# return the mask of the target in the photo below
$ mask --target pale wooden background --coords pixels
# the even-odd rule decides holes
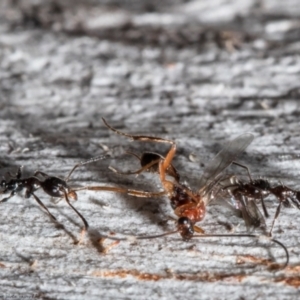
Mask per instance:
[[[73,185],[110,184],[152,191],[161,189],[156,175],[146,174],[137,178],[116,176],[107,169],[110,163],[124,170],[139,167],[134,159],[119,155],[129,148],[139,153],[146,149],[166,154],[167,146],[132,143],[109,132],[100,119],[104,116],[112,125],[127,132],[151,134],[177,140],[178,152],[174,163],[184,178],[195,189],[204,166],[221,148],[223,143],[244,132],[253,132],[256,138],[239,161],[249,165],[255,176],[264,176],[299,188],[300,163],[299,159],[300,31],[300,8],[297,0],[236,1],[222,0],[198,1],[70,1],[7,1],[1,1],[0,26],[0,84],[1,174],[15,171],[19,165],[24,165],[24,175],[29,177],[36,169],[64,177],[76,162],[101,154],[107,148],[112,149],[113,159],[86,166],[73,175]],[[282,263],[285,255],[278,246],[246,239],[202,239],[185,243],[176,236],[161,239],[140,241],[135,244],[123,242],[105,252],[97,240],[101,233],[132,234],[158,234],[174,228],[175,224],[167,218],[173,214],[167,199],[135,199],[110,193],[80,192],[78,201],[74,204],[90,223],[91,228],[83,244],[74,246],[83,224],[63,200],[56,204],[45,194],[37,192],[41,199],[64,226],[65,230],[58,228],[32,199],[24,199],[21,194],[0,205],[0,294],[3,299],[219,299],[266,299],[296,299],[300,286],[299,232],[300,212],[296,209],[283,209],[273,235],[285,244],[290,253],[290,266],[283,271],[269,271],[271,261]],[[201,226],[208,233],[229,233],[222,222],[229,222],[236,232],[246,232],[244,224],[227,209],[213,204]],[[267,205],[273,213],[277,203],[271,198]],[[108,247],[112,242],[106,241],[103,246]],[[192,153],[196,163],[189,160]]]

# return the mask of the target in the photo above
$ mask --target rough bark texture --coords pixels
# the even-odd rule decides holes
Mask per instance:
[[[183,178],[195,189],[204,166],[220,149],[225,142],[244,132],[253,132],[256,138],[239,161],[250,166],[254,176],[261,176],[299,188],[300,163],[299,159],[300,35],[300,8],[298,0],[233,1],[227,0],[193,1],[110,1],[7,0],[0,3],[0,83],[1,175],[16,171],[18,166],[24,166],[24,176],[31,176],[36,169],[63,178],[74,164],[109,150],[112,158],[82,167],[73,175],[71,183],[75,185],[112,185],[151,191],[162,190],[156,174],[143,174],[138,177],[116,175],[107,169],[110,164],[124,170],[139,168],[135,158],[121,154],[128,150],[140,153],[146,150],[165,154],[169,146],[132,142],[109,131],[102,123],[101,117],[106,118],[110,124],[126,132],[155,135],[176,140],[179,147],[174,163]],[[208,238],[184,242],[177,236],[131,243],[126,241],[108,249],[113,241],[98,242],[99,234],[136,235],[161,233],[175,228],[168,199],[141,199],[105,192],[79,192],[75,206],[88,220],[90,229],[82,244],[76,244],[83,224],[64,200],[56,203],[41,191],[36,193],[65,228],[60,228],[43,212],[33,198],[25,199],[23,192],[0,205],[0,294],[2,299],[120,299],[266,299],[297,299],[300,283],[300,241],[299,234],[300,212],[294,208],[283,208],[273,235],[284,244],[290,252],[290,265],[284,270],[270,270],[272,263],[284,263],[285,253],[278,245],[244,238]],[[229,233],[223,222],[230,223],[235,232],[246,232],[245,224],[226,207],[211,205],[201,226],[208,233]],[[267,204],[272,216],[277,204],[271,197]],[[231,172],[244,173],[236,167],[231,167]]]

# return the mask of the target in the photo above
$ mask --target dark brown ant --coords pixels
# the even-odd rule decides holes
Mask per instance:
[[[15,176],[8,172],[8,175],[12,178],[8,181],[4,180],[1,181],[1,186],[3,189],[2,194],[9,192],[11,192],[9,196],[0,200],[0,203],[7,201],[19,192],[25,189],[25,198],[29,198],[32,196],[37,202],[47,213],[53,221],[57,222],[57,220],[44,204],[34,193],[41,187],[45,193],[52,197],[57,198],[64,198],[68,204],[75,212],[81,219],[84,225],[84,231],[88,231],[87,230],[89,226],[88,223],[81,213],[70,203],[70,199],[77,200],[77,196],[76,189],[72,189],[68,184],[70,177],[75,170],[80,166],[103,159],[107,157],[107,155],[102,155],[77,164],[73,168],[65,179],[62,179],[58,177],[52,176],[40,171],[36,171],[33,176],[26,178],[22,178],[22,167],[19,167]],[[39,175],[42,179],[38,178]]]
[[[177,171],[172,164],[176,151],[176,143],[171,140],[150,136],[132,135],[122,132],[112,127],[103,119],[104,124],[111,130],[134,141],[140,141],[171,144],[171,147],[165,157],[159,154],[150,152],[143,153],[139,158],[136,154],[130,153],[135,156],[140,160],[141,166],[139,170],[122,173],[111,167],[114,172],[121,174],[138,174],[144,171],[158,172],[164,191],[159,193],[155,193],[140,191],[135,191],[135,194],[129,194],[138,197],[156,197],[159,195],[167,195],[171,201],[171,205],[175,213],[179,218],[177,221],[177,230],[159,235],[152,236],[136,237],[140,239],[155,238],[173,234],[178,232],[184,240],[188,240],[194,237],[210,237],[214,236],[221,237],[230,237],[234,236],[247,237],[259,237],[252,234],[232,235],[205,235],[194,235],[195,231],[203,234],[203,230],[195,225],[198,222],[203,220],[206,211],[206,207],[209,203],[219,193],[214,190],[222,178],[221,173],[230,165],[234,163],[244,168],[247,168],[234,161],[247,147],[252,141],[254,137],[251,133],[246,133],[237,137],[237,138],[226,144],[224,148],[207,165],[200,180],[200,189],[196,192],[192,191],[188,186],[179,182],[180,177]],[[274,239],[270,240],[281,246],[284,250],[286,254],[286,263],[284,267],[288,264],[289,259],[289,255],[285,245]],[[97,190],[97,187],[90,187],[91,190]],[[114,191],[120,192],[119,189]]]
[[[286,207],[293,205],[300,209],[300,192],[282,184],[272,187],[270,183],[267,179],[259,179],[253,180],[248,169],[250,181],[246,182],[242,181],[235,176],[230,177],[230,183],[225,184],[221,182],[223,186],[222,190],[230,194],[230,201],[227,201],[235,208],[241,211],[244,219],[247,226],[259,227],[260,226],[265,227],[265,221],[258,208],[256,203],[261,201],[265,217],[270,217],[265,206],[264,199],[270,195],[275,196],[279,202],[273,220],[269,234],[271,237],[275,222],[280,213],[282,205]]]
[[[234,209],[236,212],[240,213],[245,222],[247,228],[254,227],[254,228],[261,227],[265,232],[266,228],[266,225],[264,217],[261,213],[257,205],[258,199],[262,204],[265,217],[269,217],[267,210],[265,206],[264,199],[268,192],[263,189],[262,183],[258,181],[253,181],[251,177],[251,182],[244,182],[239,179],[235,176],[231,176],[229,179],[225,179],[220,182],[220,186],[222,186],[219,196],[228,203],[230,207]]]

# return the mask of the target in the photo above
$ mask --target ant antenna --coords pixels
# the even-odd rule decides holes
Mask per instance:
[[[71,176],[72,174],[78,167],[91,163],[110,157],[110,155],[109,154],[105,154],[103,155],[102,155],[88,159],[88,160],[80,162],[74,166],[70,172],[69,173],[65,180],[67,182]]]
[[[142,236],[132,236],[132,235],[125,237],[118,237],[103,235],[101,235],[102,238],[106,238],[111,240],[122,241],[139,240],[151,239],[160,238],[165,236],[172,235],[178,233],[177,229],[176,231],[172,231],[161,234],[156,235]]]
[[[260,235],[250,234],[205,234],[203,235],[194,235],[193,238],[197,238],[216,237],[246,237],[254,238],[258,238],[262,237]],[[283,266],[282,269],[285,269],[289,263],[289,253],[285,245],[279,241],[275,239],[271,239],[269,240],[279,245],[284,251],[286,255],[286,261]]]
[[[112,240],[121,241],[139,240],[152,239],[159,238],[175,234],[179,232],[177,229],[176,231],[172,231],[161,234],[156,235],[142,236],[131,236],[120,238],[111,236],[103,235],[102,234],[102,238],[107,238]],[[260,238],[261,236],[260,235],[250,234],[205,234],[201,235],[193,235],[192,239],[195,238],[200,238],[219,237],[243,237],[256,238]],[[279,245],[284,251],[286,255],[286,260],[284,264],[283,265],[282,269],[284,269],[288,266],[289,262],[289,253],[285,245],[279,241],[275,239],[271,239],[269,240]]]
[[[120,131],[110,126],[104,118],[102,118],[103,122],[104,122],[105,126],[114,132],[120,135],[128,138],[132,141],[138,140],[139,141],[152,141],[154,142],[174,145],[175,143],[174,141],[165,139],[163,138],[156,137],[152,137],[141,135],[131,135]]]

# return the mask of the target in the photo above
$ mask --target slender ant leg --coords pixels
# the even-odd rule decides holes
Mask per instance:
[[[132,155],[138,159],[141,165],[141,168],[135,171],[131,171],[123,172],[119,171],[113,167],[109,167],[112,171],[120,175],[131,175],[135,174],[138,175],[143,172],[145,171],[146,172],[159,173],[159,162],[165,158],[161,155],[157,153],[151,152],[146,152],[142,153],[142,156],[140,157],[136,154],[132,152],[127,151],[126,154]],[[167,171],[168,175],[174,178],[175,181],[179,182],[180,180],[180,176],[175,167],[171,164],[168,168]]]
[[[166,192],[165,191],[159,192],[148,192],[130,189],[121,188],[117,187],[99,186],[84,186],[86,187],[82,187],[74,189],[75,192],[83,190],[100,191],[107,191],[121,193],[136,197],[143,198],[160,197],[166,194]]]
[[[159,158],[143,166],[139,169],[135,171],[131,171],[125,172],[118,171],[118,170],[111,166],[109,166],[109,169],[116,173],[120,175],[132,175],[136,174],[137,175],[152,168],[154,166],[158,164],[160,160],[160,158]],[[141,158],[136,155],[136,154],[129,152],[126,153],[133,155],[141,161]]]
[[[276,221],[280,213],[281,209],[282,202],[281,201],[277,207],[273,220],[269,234],[270,238],[272,236],[272,232]]]
[[[75,165],[69,173],[65,179],[66,182],[68,182],[71,176],[76,169],[81,166],[92,163],[97,161],[102,160],[110,156],[106,154],[100,156],[94,157],[85,161],[83,161]]]
[[[245,165],[239,163],[235,161],[234,161],[231,163],[245,169],[247,172],[251,183],[253,183],[253,181],[249,168]]]
[[[54,216],[43,203],[34,193],[33,193],[28,194],[34,197],[34,198],[41,207],[43,207],[43,208],[52,219],[57,222],[56,216],[55,218]]]
[[[8,201],[9,199],[13,197],[16,193],[15,191],[12,191],[10,195],[7,197],[0,200],[0,203]]]

